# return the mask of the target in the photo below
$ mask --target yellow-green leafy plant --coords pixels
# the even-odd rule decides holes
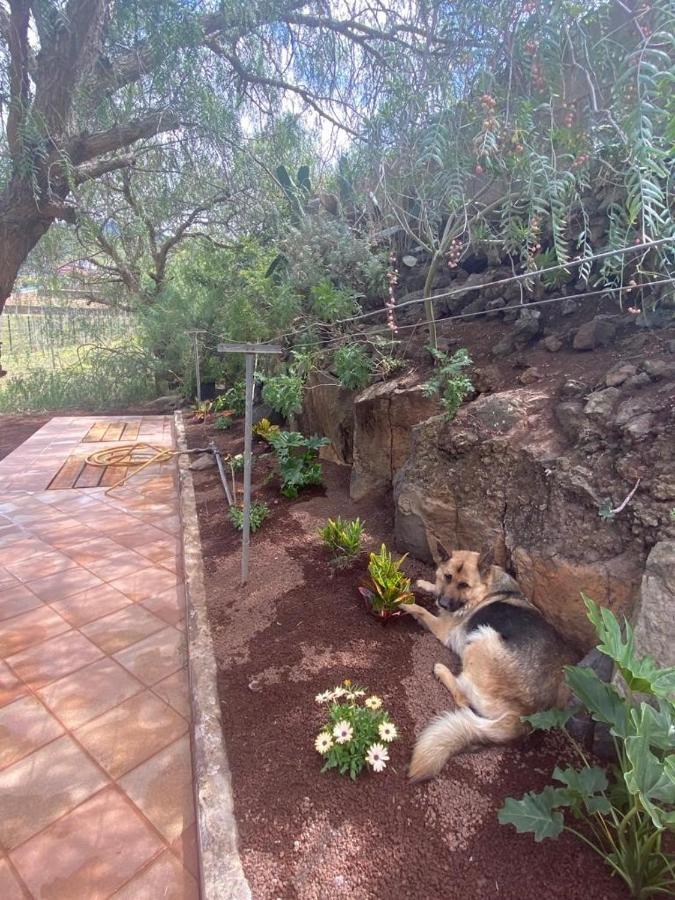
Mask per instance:
[[[319,529],[319,535],[332,554],[330,564],[336,568],[340,568],[350,565],[360,553],[361,547],[361,539],[364,525],[359,518],[352,520],[342,520],[339,516],[335,519],[328,519],[325,526]]]
[[[391,617],[399,615],[401,604],[409,604],[413,602],[414,596],[410,589],[411,581],[401,570],[401,566],[408,554],[395,561],[385,544],[381,544],[380,553],[371,552],[368,568],[370,579],[370,585],[358,588],[370,611],[384,623]]]
[[[626,688],[620,691],[613,683],[604,683],[590,667],[566,667],[566,681],[577,700],[601,726],[607,727],[615,745],[617,762],[608,772],[589,761],[581,747],[571,739],[581,762],[580,767],[556,768],[552,774],[557,786],[548,786],[540,793],[530,792],[520,799],[508,798],[498,815],[500,823],[514,825],[518,832],[532,832],[536,841],[557,837],[566,830],[600,855],[616,876],[623,880],[632,897],[645,900],[658,894],[675,895],[675,865],[667,846],[668,832],[672,840],[675,822],[675,667],[660,669],[651,657],[639,657],[635,651],[633,630],[627,622],[623,629],[612,613],[584,596],[587,612],[599,638],[598,649],[613,660]],[[547,710],[524,718],[534,727],[545,730],[564,727],[577,708]]]
[[[280,432],[280,426],[273,424],[266,418],[261,418],[252,429],[254,435],[269,443],[270,441],[270,436]]]
[[[348,678],[340,685],[317,695],[314,700],[321,705],[329,705],[327,720],[322,726],[315,740],[315,749],[324,759],[323,772],[336,768],[341,775],[347,775],[354,781],[366,766],[376,773],[383,772],[390,759],[389,754],[390,744],[399,737],[398,730],[385,709],[381,698],[371,694],[364,688],[354,685]]]

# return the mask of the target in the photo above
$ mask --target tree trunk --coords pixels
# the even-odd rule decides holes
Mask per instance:
[[[51,225],[51,220],[35,216],[28,220],[24,220],[21,225],[7,224],[8,215],[0,219],[0,245],[2,249],[0,257],[0,314],[12,291],[20,268],[31,251]]]

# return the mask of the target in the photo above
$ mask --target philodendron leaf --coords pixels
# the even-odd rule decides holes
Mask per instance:
[[[650,656],[637,657],[634,646],[634,633],[632,627],[625,621],[623,629],[610,610],[597,604],[590,598],[582,593],[582,597],[586,606],[588,617],[595,627],[600,641],[597,648],[615,661],[629,689],[634,692],[643,693],[652,693],[659,697],[666,698],[675,696],[675,667],[661,670]]]
[[[608,813],[612,807],[604,792],[608,787],[608,781],[605,771],[601,768],[587,766],[577,771],[570,767],[565,769],[555,768],[553,778],[565,785],[569,793],[570,801],[573,806],[583,803],[589,813],[599,812]]]
[[[575,714],[576,710],[572,708],[561,709],[557,708],[552,708],[547,710],[522,717],[523,721],[527,722],[532,725],[535,729],[548,731],[557,728],[563,728],[571,717]]]
[[[645,702],[641,703],[639,707],[631,709],[631,717],[634,731],[638,734],[644,734],[647,738],[649,744],[661,750],[670,750],[675,747],[675,707],[666,700],[658,700],[658,709]]]
[[[624,745],[626,756],[631,766],[624,772],[624,780],[629,791],[638,797],[657,828],[664,828],[667,818],[673,813],[661,808],[658,804],[675,805],[675,754],[671,754],[661,759],[652,752],[649,741],[649,736],[646,729],[626,739]]]
[[[595,720],[609,725],[612,732],[615,736],[625,738],[629,731],[628,710],[627,704],[612,685],[601,681],[592,669],[584,667],[566,667],[566,674],[567,683],[575,695],[590,712]]]
[[[555,807],[568,804],[561,790],[548,786],[540,793],[529,792],[519,800],[512,798],[507,798],[503,806],[498,813],[499,824],[513,824],[518,833],[532,833],[537,843],[546,838],[554,838],[559,836],[563,829],[564,821],[562,813],[558,811]]]

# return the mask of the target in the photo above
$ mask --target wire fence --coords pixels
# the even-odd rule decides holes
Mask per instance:
[[[44,306],[6,307],[0,318],[0,341],[3,365],[10,370],[21,371],[39,366],[48,369],[58,369],[76,362],[79,350],[88,345],[112,345],[135,333],[135,322],[132,316],[120,311],[44,305]]]

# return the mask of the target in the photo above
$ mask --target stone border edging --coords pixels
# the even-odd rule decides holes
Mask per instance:
[[[207,614],[203,564],[195,494],[188,456],[178,455],[179,487],[187,613],[188,668],[192,716],[193,773],[199,850],[200,888],[202,900],[250,900],[251,892],[242,867],[237,845],[237,830],[234,815],[230,771],[222,731],[217,683],[217,669]],[[185,430],[181,412],[175,411],[174,422],[178,450],[187,450]]]

